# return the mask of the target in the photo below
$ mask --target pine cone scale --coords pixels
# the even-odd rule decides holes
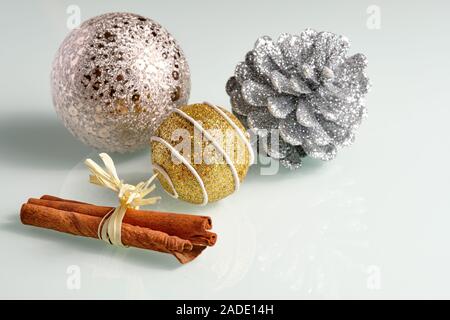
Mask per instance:
[[[293,146],[297,146],[301,145],[304,140],[307,133],[306,128],[302,126],[294,120],[292,113],[289,117],[280,121],[279,129],[281,138],[287,143]]]
[[[271,117],[267,111],[263,109],[263,110],[259,111],[255,111],[250,113],[247,118],[247,123],[249,127],[255,131],[258,135],[263,136],[267,135],[271,131],[277,129],[279,125],[279,121],[275,118]]]
[[[269,111],[272,115],[273,117],[281,119],[285,119],[291,112],[295,110],[295,107],[297,103],[297,99],[294,97],[287,95],[282,95],[284,96],[270,97],[268,99],[267,106]]]
[[[242,85],[242,95],[244,100],[249,104],[253,106],[263,106],[267,105],[268,98],[275,95],[274,90],[267,85],[250,80],[245,80]]]
[[[309,104],[303,100],[300,100],[298,104],[297,103],[296,116],[296,121],[301,125],[305,127],[314,127],[319,125],[319,124],[315,115],[314,112]]]

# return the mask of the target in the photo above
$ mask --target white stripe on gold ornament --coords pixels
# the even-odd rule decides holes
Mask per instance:
[[[254,160],[254,153],[250,143],[246,138],[244,133],[228,115],[222,110],[217,106],[208,102],[203,103],[211,107],[223,117],[233,128],[237,133],[240,139],[246,146],[248,150],[250,159],[249,161],[250,165],[253,164]]]
[[[168,174],[165,169],[156,163],[153,163],[152,165],[154,170],[158,171],[165,179],[168,183],[172,190],[173,194],[168,193],[174,198],[178,198],[178,194],[169,175]]]
[[[198,182],[201,188],[203,196],[203,201],[200,205],[206,205],[208,202],[208,196],[204,183],[202,179],[198,173],[188,160],[183,157],[172,145],[163,139],[159,137],[155,136],[151,136],[151,141],[155,141],[160,143],[162,144],[169,149],[174,156],[183,163],[194,176]],[[170,179],[170,183],[173,185],[172,181]]]

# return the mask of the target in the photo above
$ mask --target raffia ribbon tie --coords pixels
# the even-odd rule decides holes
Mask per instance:
[[[103,240],[113,245],[124,246],[121,240],[121,233],[122,221],[128,208],[137,209],[141,206],[155,204],[161,197],[152,197],[144,198],[155,189],[155,185],[149,185],[155,179],[156,174],[145,182],[141,182],[136,185],[127,184],[119,179],[114,163],[110,156],[105,153],[98,154],[105,165],[104,169],[90,159],[86,159],[85,162],[91,173],[90,178],[91,183],[108,188],[118,193],[120,205],[103,217],[98,229],[98,238]]]

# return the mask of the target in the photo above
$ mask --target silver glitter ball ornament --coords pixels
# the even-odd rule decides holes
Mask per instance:
[[[102,151],[115,152],[132,151],[148,145],[150,138],[165,117],[175,108],[187,103],[190,91],[190,78],[189,67],[182,51],[172,36],[160,25],[150,19],[135,14],[125,13],[108,13],[88,20],[68,35],[60,46],[53,63],[51,78],[53,100],[57,114],[71,133],[85,143]]]
[[[297,35],[283,34],[275,41],[268,37],[259,38],[254,47],[247,55],[245,60],[237,65],[234,76],[228,80],[226,90],[230,96],[233,111],[247,127],[254,130],[258,135],[260,149],[269,156],[280,160],[281,164],[290,169],[295,169],[301,166],[301,158],[308,156],[322,160],[331,160],[336,156],[337,148],[351,144],[356,130],[366,112],[364,98],[370,86],[365,72],[367,61],[364,55],[359,53],[352,56],[347,56],[349,42],[347,38],[330,32],[317,32],[310,28]]]

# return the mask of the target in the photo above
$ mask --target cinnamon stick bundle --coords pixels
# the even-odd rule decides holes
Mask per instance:
[[[209,231],[212,227],[211,218],[204,216],[128,209],[122,222],[122,241],[124,245],[173,254],[181,263],[186,263],[194,259],[208,246],[213,246],[217,238],[216,234]],[[20,216],[23,224],[41,227],[80,236],[98,238],[98,229],[103,217],[111,211],[113,207],[97,206],[92,204],[58,198],[53,196],[45,195],[38,199],[32,197],[21,208]]]

